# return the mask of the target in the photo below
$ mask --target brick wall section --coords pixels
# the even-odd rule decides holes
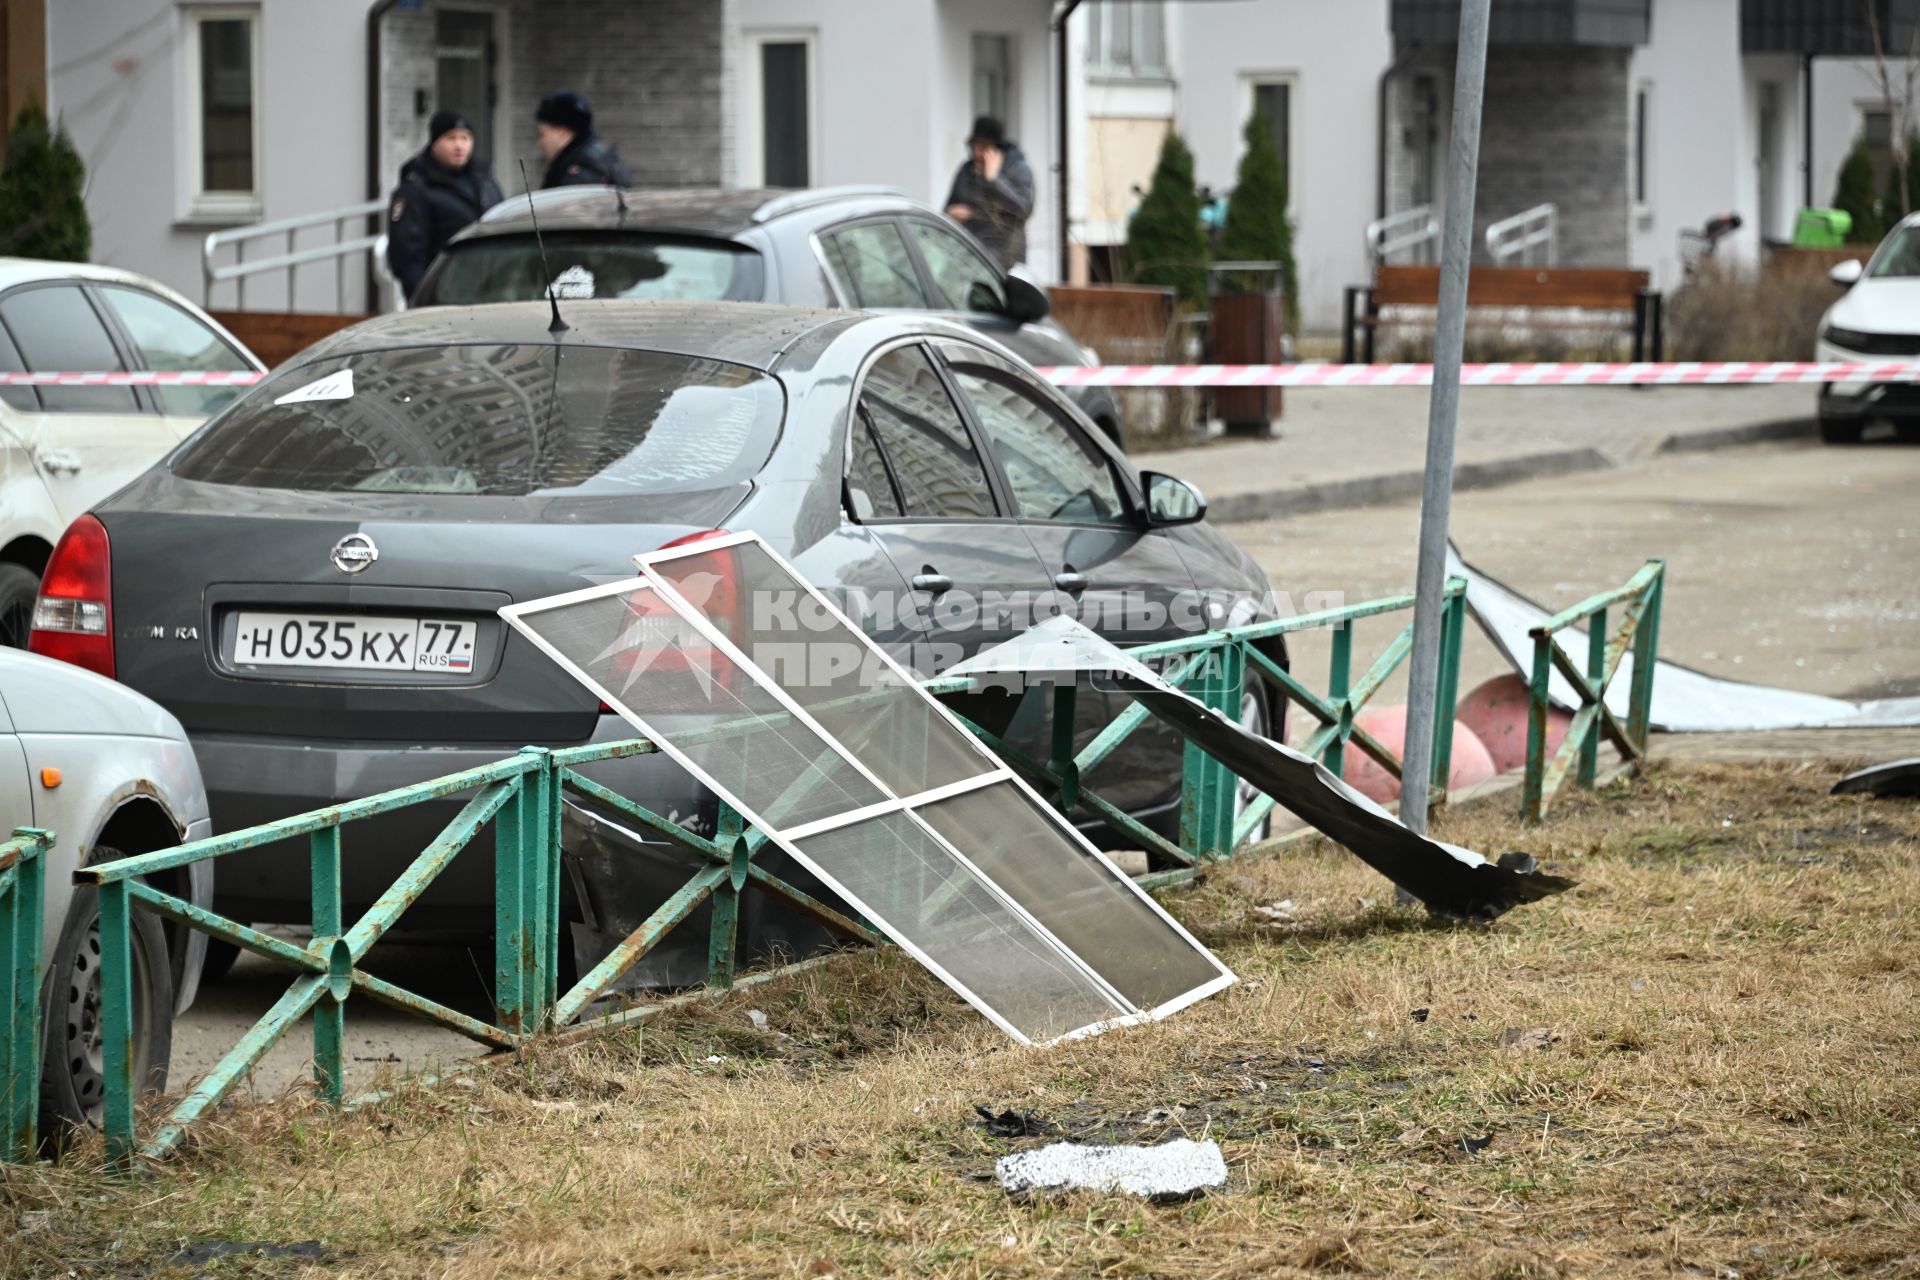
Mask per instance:
[[[1488,225],[1546,201],[1557,205],[1559,263],[1571,266],[1630,266],[1628,50],[1589,47],[1497,45],[1489,50],[1476,198],[1474,261],[1488,261],[1483,233]],[[1444,207],[1454,51],[1450,46],[1422,50],[1389,86],[1387,143],[1389,211],[1411,206],[1415,156],[1407,141],[1414,98],[1413,76],[1424,74],[1434,77],[1439,137],[1434,158],[1433,203]]]
[[[535,146],[533,111],[541,95],[554,88],[572,88],[584,94],[595,110],[595,130],[617,147],[639,187],[718,186],[729,176],[731,60],[725,47],[731,0],[518,0],[497,9],[496,32],[500,44],[498,155],[492,157],[495,174],[508,195],[522,190],[517,161],[524,161],[530,182],[537,187],[545,167]],[[435,77],[435,7],[431,2],[417,12],[390,11],[383,20],[383,186],[390,191],[401,163],[423,145],[426,121],[414,111],[414,90],[425,88],[431,101]]]
[[[1628,149],[1630,142],[1628,98],[1629,50],[1563,46],[1507,46],[1489,50],[1476,205],[1475,259],[1483,258],[1486,225],[1547,201],[1557,205],[1560,264],[1576,266],[1629,265]]]
[[[569,87],[583,93],[594,108],[596,132],[616,146],[639,187],[716,186],[723,182],[726,86],[724,43],[727,5],[704,0],[543,0],[515,6],[509,19],[513,33],[510,80],[502,92],[504,140],[516,144],[535,185],[542,169],[534,145],[533,111],[543,92]],[[513,180],[508,189],[518,186],[518,173],[508,164]]]
[[[396,185],[400,166],[425,144],[426,120],[415,115],[414,89],[424,88],[431,94],[435,78],[435,21],[431,10],[408,12],[390,10],[383,19],[380,47],[383,83],[381,98],[382,124],[382,151],[379,169],[383,193],[390,194]]]

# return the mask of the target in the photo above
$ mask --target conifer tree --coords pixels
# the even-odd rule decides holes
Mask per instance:
[[[1205,306],[1208,247],[1200,216],[1201,204],[1196,186],[1193,156],[1177,133],[1167,132],[1150,185],[1128,227],[1126,249],[1132,276],[1137,281],[1174,287],[1181,302],[1194,307]]]

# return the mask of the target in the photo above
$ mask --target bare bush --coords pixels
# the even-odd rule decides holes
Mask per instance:
[[[1820,317],[1838,295],[1821,262],[1782,256],[1758,270],[1716,260],[1705,263],[1697,279],[1674,293],[1667,304],[1666,351],[1669,359],[1691,361],[1795,361],[1812,359]]]

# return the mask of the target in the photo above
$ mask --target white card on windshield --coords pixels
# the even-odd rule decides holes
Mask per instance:
[[[274,402],[277,406],[322,401],[351,399],[354,394],[352,367],[346,367],[276,398]]]

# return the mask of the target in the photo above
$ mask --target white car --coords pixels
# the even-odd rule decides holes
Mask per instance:
[[[97,1121],[103,1098],[97,893],[72,884],[75,867],[168,848],[211,835],[208,802],[192,750],[178,721],[155,703],[119,683],[52,659],[0,648],[0,828],[41,827],[56,836],[45,866],[42,965],[44,1060],[41,1092],[44,1133]],[[136,1077],[154,1089],[165,1087],[173,1015],[186,1009],[196,994],[206,953],[206,936],[137,908],[131,913]],[[152,886],[211,910],[214,874],[210,862],[149,878]]]
[[[148,469],[241,388],[0,385],[0,646],[25,648],[40,572],[70,521]],[[0,257],[0,372],[261,371],[263,366],[244,345],[188,300],[148,278],[108,267]]]
[[[1834,283],[1847,287],[1847,292],[1829,309],[1821,321],[1816,359],[1849,362],[1920,358],[1920,212],[1907,217],[1890,232],[1864,266],[1858,259],[1837,264],[1830,273]],[[1902,437],[1920,437],[1920,383],[1843,382],[1824,384],[1819,394],[1818,409],[1821,436],[1830,443],[1857,443],[1871,422],[1889,420]]]

